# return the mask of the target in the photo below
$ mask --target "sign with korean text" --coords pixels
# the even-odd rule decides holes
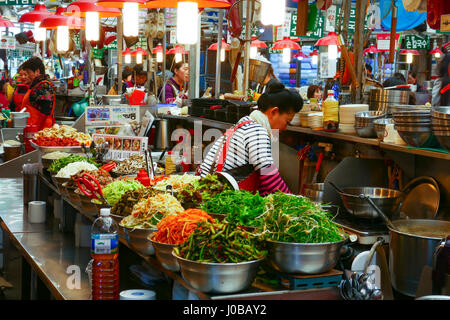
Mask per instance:
[[[306,36],[301,36],[301,38],[318,39],[322,37],[324,32],[325,17],[319,12],[316,14],[309,14],[308,19],[308,30]],[[297,23],[297,12],[292,12],[290,18],[290,31],[289,36],[298,38],[296,33]],[[310,5],[310,13],[313,6],[315,9],[315,4]]]
[[[326,11],[325,30],[325,31],[330,32],[335,32],[336,18],[337,11],[337,7],[335,5],[331,5]]]
[[[128,158],[133,155],[144,154],[144,152],[148,147],[148,137],[123,136],[100,134],[93,134],[92,137],[96,145],[100,145],[107,141],[110,147],[108,151],[103,158],[106,160],[123,160]]]
[[[402,47],[406,49],[417,49],[415,50],[422,49],[430,49],[430,37],[427,35],[423,37],[422,36],[414,35],[405,35],[402,41]]]
[[[2,39],[0,41],[0,49],[4,49],[13,50],[16,48],[15,43],[16,45],[16,41],[15,37],[5,36],[7,37],[2,37]]]
[[[129,123],[140,123],[140,118],[139,107],[135,106],[121,105],[116,106],[103,106],[87,107],[85,113],[85,126],[120,126]]]
[[[0,0],[0,6],[13,6],[19,5],[17,6],[33,5],[37,3],[39,1],[35,0]]]
[[[441,15],[441,22],[440,31],[443,32],[450,32],[450,14],[445,14],[447,15]]]
[[[377,49],[380,50],[385,51],[389,51],[390,49],[390,34],[388,33],[384,34],[377,34]],[[395,39],[396,44],[395,45],[397,51],[399,44],[399,42],[400,35],[398,32],[396,35],[396,41]]]

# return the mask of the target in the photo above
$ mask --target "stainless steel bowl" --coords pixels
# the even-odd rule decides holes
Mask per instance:
[[[343,202],[345,209],[351,214],[359,218],[372,219],[381,218],[371,205],[366,200],[359,197],[362,194],[369,196],[374,203],[390,218],[398,211],[402,200],[403,193],[399,191],[391,189],[374,187],[347,187],[342,189],[343,193],[339,193]]]
[[[437,136],[448,136],[450,135],[450,131],[448,130],[443,131],[435,130],[433,128],[433,133]]]
[[[436,107],[432,109],[431,113],[432,117],[441,119],[450,120],[450,106],[444,106],[440,107]]]
[[[342,241],[316,244],[302,243],[290,243],[268,240],[266,240],[269,252],[267,257],[270,264],[278,271],[291,274],[293,273],[314,274],[318,274],[326,272],[334,268],[338,261],[340,254],[341,248],[346,240],[345,237]]]
[[[437,135],[435,134],[441,146],[446,150],[450,152],[450,134],[446,136],[441,135]]]
[[[361,112],[357,112],[355,115],[355,120],[362,119],[372,119],[372,120],[381,118],[385,116],[385,113],[382,111],[363,111]]]
[[[186,282],[191,286],[196,289],[203,292],[226,293],[233,293],[241,291],[250,286],[254,279],[259,265],[264,259],[255,260],[247,262],[237,263],[205,263],[189,260],[179,257],[173,252],[173,256],[177,259],[180,266],[181,273]]]
[[[432,121],[433,126],[439,126],[446,127],[450,127],[450,120],[448,120],[436,118],[435,119],[433,116]]]
[[[407,124],[405,125],[412,124],[417,124],[415,125],[422,124],[431,124],[431,117],[421,117],[403,116],[399,116],[395,117],[395,115],[393,119],[396,124]]]
[[[420,125],[411,125],[401,124],[397,125],[397,123],[394,127],[397,131],[416,132],[428,132],[432,131],[432,129],[431,125],[422,124]]]
[[[429,110],[421,111],[423,110],[412,110],[410,111],[402,111],[393,113],[393,116],[394,118],[399,117],[431,117],[431,114]]]
[[[377,137],[377,134],[373,124],[372,125],[361,127],[355,125],[355,130],[358,136],[365,138],[373,138]]]
[[[324,191],[309,189],[305,188],[303,194],[305,196],[311,200],[312,201],[318,203],[323,203],[323,201]]]
[[[123,228],[125,236],[125,238],[132,247],[141,254],[145,256],[154,255],[155,250],[152,244],[147,238],[158,229],[154,228],[147,229],[135,228],[129,228],[125,226],[120,223],[119,226]]]
[[[450,133],[450,127],[442,126],[433,125],[432,128],[433,131],[436,132],[446,133]]]
[[[408,111],[430,111],[432,107],[428,107],[423,105],[391,105],[389,108],[391,114],[393,114],[397,112]]]
[[[305,189],[308,189],[316,191],[324,191],[325,187],[324,189],[324,183],[315,183],[313,184],[305,184]]]
[[[120,95],[103,95],[102,98],[104,104],[107,105],[120,105],[122,100],[122,96]]]
[[[180,271],[180,266],[177,259],[172,255],[173,248],[177,247],[177,245],[174,245],[157,242],[151,239],[154,235],[154,233],[148,237],[148,239],[152,244],[154,248],[156,257],[163,267],[171,271],[176,272]]]
[[[378,119],[374,120],[374,128],[376,132],[377,136],[378,139],[382,141],[384,138],[386,133],[385,130],[386,124],[392,124],[393,122],[394,121],[390,118],[385,118],[381,119]]]
[[[422,147],[430,147],[434,144],[435,136],[434,136],[432,131],[430,130],[420,129],[420,131],[404,131],[403,129],[399,128],[395,128],[398,132],[400,136],[408,145],[421,148]]]

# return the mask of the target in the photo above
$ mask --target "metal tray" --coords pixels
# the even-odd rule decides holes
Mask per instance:
[[[82,148],[81,146],[61,147],[56,146],[54,147],[47,147],[39,146],[35,143],[32,140],[31,143],[32,147],[39,151],[39,152],[44,153],[57,152],[57,151],[61,152],[72,153],[83,153]]]
[[[435,219],[439,209],[440,199],[440,190],[437,181],[430,177],[422,176],[424,177],[418,177],[409,182],[403,189],[403,193],[405,194],[400,210],[411,219]]]

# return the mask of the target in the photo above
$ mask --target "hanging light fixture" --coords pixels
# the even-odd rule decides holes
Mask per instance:
[[[252,37],[252,40],[250,50],[250,58],[256,58],[258,52],[258,48],[268,48],[265,42],[258,40],[257,37]]]
[[[310,54],[312,61],[311,59],[312,64],[317,65],[318,61],[318,57],[319,55],[317,50],[315,50],[310,53]]]
[[[168,51],[167,54],[171,54],[175,55],[174,57],[175,63],[182,61],[182,58],[183,54],[188,54],[188,51],[184,51],[182,46],[178,45],[176,45],[176,46]]]
[[[285,37],[283,40],[279,40],[274,43],[273,49],[276,50],[283,50],[282,53],[282,61],[285,63],[289,63],[291,59],[291,50],[301,50],[301,48],[299,44]]]
[[[71,16],[71,17],[63,15],[64,10],[66,9],[59,7],[54,15],[49,16],[42,21],[40,27],[47,29],[56,29],[57,35],[57,51],[62,52],[69,50],[69,29],[84,29],[85,27],[83,20],[80,18],[75,16]]]
[[[300,52],[296,54],[295,53],[294,58],[297,58],[297,60],[302,61],[303,59],[309,57],[301,52]]]
[[[139,9],[144,7],[146,0],[126,0],[128,1],[120,0],[97,0],[96,3],[99,6],[111,8],[122,8],[123,26],[123,35],[126,37],[137,37],[139,34]]]
[[[264,25],[271,25],[276,26],[284,24],[285,20],[286,10],[286,0],[261,0],[261,23]]]
[[[177,42],[181,44],[194,44],[198,42],[198,19],[199,9],[210,8],[228,8],[232,5],[226,0],[151,0],[146,3],[144,7],[149,9],[162,8],[177,8]]]
[[[416,55],[420,55],[420,53],[416,50],[406,49],[408,50],[402,50],[398,53],[402,55],[406,55],[406,63],[411,64],[413,61],[413,56]]]
[[[46,41],[46,29],[41,27],[40,26],[42,20],[52,15],[52,12],[48,11],[43,3],[39,3],[35,5],[33,10],[24,14],[19,18],[18,22],[23,23],[34,23],[34,37],[35,41]]]
[[[334,32],[329,32],[327,36],[320,39],[316,42],[315,46],[327,46],[328,48],[328,59],[332,60],[330,59],[336,60],[338,57],[338,46],[339,42],[338,41],[337,34]]]
[[[152,53],[155,54],[156,54],[156,60],[158,63],[162,63],[163,61],[163,49],[161,44],[158,44],[154,49],[153,47]],[[166,53],[167,55],[167,50]]]
[[[0,17],[0,40],[1,38],[1,33],[3,28],[7,28],[14,27],[14,24],[10,21],[6,19]]]
[[[225,56],[226,58],[225,51],[230,51],[229,47],[229,44],[227,44],[222,38],[222,41],[220,53],[220,61],[223,62],[225,61]],[[217,51],[217,43],[213,43],[208,49],[208,50]]]
[[[378,49],[377,49],[373,44],[368,47],[369,48],[364,49],[363,54],[364,55],[371,54],[375,54],[381,52],[382,52],[382,51]]]
[[[439,59],[443,54],[442,50],[438,47],[436,47],[436,48],[430,51],[430,54],[434,55],[435,59]]]
[[[134,51],[133,53],[129,48],[127,48],[122,52],[122,56],[124,56],[124,63],[126,64],[130,64],[131,62],[131,56],[134,55]]]
[[[143,60],[143,56],[147,55],[147,51],[143,50],[142,47],[137,47],[137,49],[132,53],[135,57],[136,55],[136,63],[138,64],[142,64]]]

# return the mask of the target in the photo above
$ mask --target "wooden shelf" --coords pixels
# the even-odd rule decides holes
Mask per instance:
[[[446,153],[433,151],[429,150],[419,149],[408,148],[407,146],[401,145],[392,144],[388,143],[380,142],[380,147],[384,149],[396,151],[406,153],[422,156],[435,158],[437,159],[450,160],[450,154]]]
[[[293,126],[288,126],[286,130],[293,132],[298,132],[308,134],[341,140],[357,143],[367,144],[368,145],[379,146],[379,140],[377,139],[362,138],[356,135],[346,134],[341,133],[337,132],[328,132],[320,130],[314,130],[310,128],[301,127]]]

